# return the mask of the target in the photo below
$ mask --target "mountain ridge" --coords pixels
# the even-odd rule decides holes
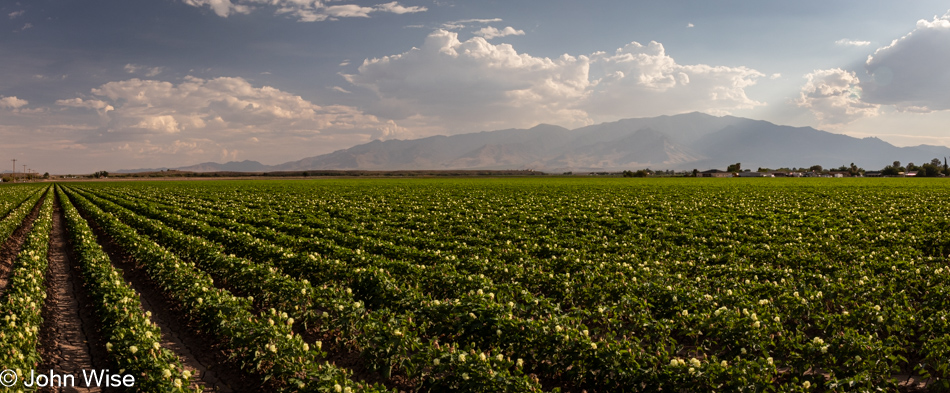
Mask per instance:
[[[317,170],[442,170],[465,169],[527,169],[549,172],[578,171],[616,171],[648,168],[682,170],[720,168],[738,162],[745,168],[768,167],[807,167],[813,165],[836,167],[852,163],[870,170],[880,169],[894,161],[923,163],[935,158],[950,156],[950,147],[927,145],[897,147],[875,137],[857,138],[806,127],[778,125],[766,121],[730,116],[715,116],[695,112],[683,114],[621,120],[571,129],[543,123],[529,129],[509,129],[452,135],[440,135],[408,140],[376,140],[349,148],[275,165],[266,165],[250,160],[220,164],[211,162],[173,169],[194,172],[227,171],[253,172]]]

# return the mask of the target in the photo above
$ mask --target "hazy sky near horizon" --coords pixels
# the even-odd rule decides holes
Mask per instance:
[[[733,115],[863,137],[874,136],[900,146],[925,144],[950,145],[950,4],[945,1],[809,0],[795,2],[725,1],[403,0],[393,2],[348,0],[8,0],[0,3],[0,153],[0,168],[12,169],[11,158],[41,172],[62,173],[189,165],[207,161],[254,160],[272,165],[325,153],[377,139],[398,139],[553,124],[569,128],[632,117],[648,117],[697,111],[718,115]]]

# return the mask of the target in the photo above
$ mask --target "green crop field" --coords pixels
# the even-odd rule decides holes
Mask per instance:
[[[141,391],[231,390],[236,391],[465,391],[470,392],[573,391],[947,391],[950,374],[950,265],[950,182],[940,179],[635,179],[535,178],[529,179],[402,179],[68,183],[55,187],[65,224],[64,238],[74,256],[99,339],[93,340],[112,367],[134,375]],[[23,329],[36,336],[38,291],[3,294],[0,358],[25,370],[43,362],[42,340],[10,340]],[[42,192],[24,187],[21,192],[0,195],[0,208],[11,211],[21,199],[35,204]],[[169,336],[185,337],[191,352],[169,345]],[[34,310],[28,326],[11,322],[26,309]],[[36,220],[51,220],[44,209]],[[52,187],[44,201],[54,203]]]

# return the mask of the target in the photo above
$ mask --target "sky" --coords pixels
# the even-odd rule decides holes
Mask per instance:
[[[857,137],[876,137],[899,146],[950,144],[950,2],[925,0],[834,0],[783,2],[740,0],[573,1],[557,0],[427,0],[371,1],[340,0],[5,0],[0,3],[0,168],[12,169],[11,158],[41,173],[68,174],[247,160],[276,164],[343,149],[377,139],[405,139],[551,124],[572,128],[614,120],[693,112],[746,117],[785,125],[806,126]]]

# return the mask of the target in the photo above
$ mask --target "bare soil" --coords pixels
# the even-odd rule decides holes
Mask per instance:
[[[46,279],[47,295],[43,311],[43,324],[40,334],[40,354],[43,361],[38,370],[54,370],[58,373],[76,375],[76,387],[62,387],[48,388],[53,392],[78,392],[81,386],[83,392],[103,392],[99,387],[86,387],[81,378],[82,370],[100,370],[109,368],[103,340],[98,331],[94,308],[83,285],[77,260],[70,246],[66,235],[65,218],[57,200],[57,205],[54,211],[53,224],[48,253],[49,268]],[[55,202],[50,198],[49,203]]]

